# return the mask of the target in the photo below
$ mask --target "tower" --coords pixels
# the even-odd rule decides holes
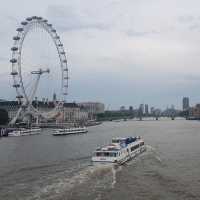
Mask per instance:
[[[53,98],[53,99],[54,104],[57,100],[56,93],[54,91]]]
[[[185,111],[189,109],[189,97],[184,97],[182,101],[182,105],[183,111]]]

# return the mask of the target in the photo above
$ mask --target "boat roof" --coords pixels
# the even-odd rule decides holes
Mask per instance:
[[[112,141],[120,141],[118,142],[112,142],[112,143],[105,146],[99,147],[95,150],[95,152],[110,151],[108,152],[114,151],[118,151],[125,147],[125,146],[121,144],[124,143],[126,145],[131,144],[129,143],[133,143],[137,144],[140,139],[139,137],[115,137],[117,138],[113,138]]]
[[[114,137],[116,138],[112,138],[112,140],[124,140],[128,138],[129,137],[125,138],[127,137]]]
[[[96,151],[117,151],[121,149],[122,147],[118,144],[117,144],[111,143],[113,144],[109,144],[109,145],[97,148]]]

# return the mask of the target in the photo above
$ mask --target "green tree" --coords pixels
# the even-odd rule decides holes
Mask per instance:
[[[0,109],[0,125],[6,125],[7,124],[9,120],[8,113],[5,109]]]

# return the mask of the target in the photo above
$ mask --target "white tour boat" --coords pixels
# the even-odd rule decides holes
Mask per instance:
[[[87,133],[88,131],[86,127],[77,127],[75,128],[69,128],[59,129],[55,129],[53,133],[54,136],[59,136],[72,134]]]
[[[112,143],[106,146],[98,148],[93,152],[92,161],[95,162],[102,162],[117,163],[121,164],[140,154],[146,150],[146,148],[144,144],[144,141],[139,137],[129,137],[125,138],[116,138],[112,139]]]
[[[20,128],[22,129],[15,130],[8,133],[8,136],[16,136],[14,137],[20,136],[35,135],[40,133],[41,131],[41,129],[39,128],[32,128],[28,129],[24,128]]]

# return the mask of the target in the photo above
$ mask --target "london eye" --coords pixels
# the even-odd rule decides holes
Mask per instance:
[[[20,26],[16,29],[17,33],[13,38],[13,45],[11,48],[12,56],[10,60],[12,68],[11,74],[13,79],[13,86],[16,91],[16,97],[21,106],[16,115],[11,121],[10,124],[14,124],[21,115],[22,119],[25,115],[30,114],[35,117],[41,115],[39,116],[45,117],[49,116],[44,113],[39,112],[32,104],[37,95],[38,96],[42,97],[42,95],[50,98],[50,94],[51,95],[56,92],[58,96],[58,100],[55,106],[54,112],[56,113],[62,102],[66,100],[68,89],[68,67],[66,53],[62,42],[56,30],[53,25],[48,22],[48,20],[37,16],[32,16],[34,17],[29,17],[25,20],[21,22]]]

